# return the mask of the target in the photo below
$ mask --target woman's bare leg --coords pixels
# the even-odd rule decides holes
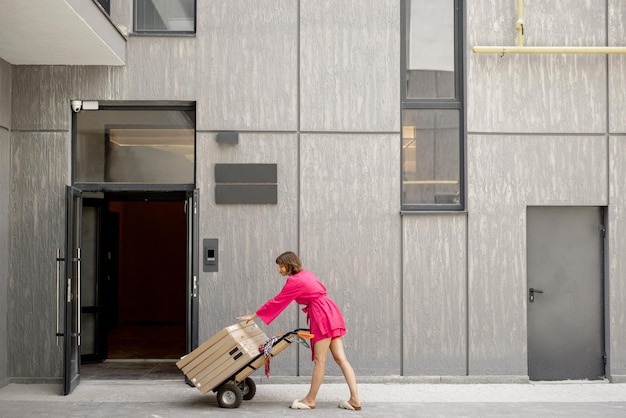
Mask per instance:
[[[320,387],[323,381],[325,373],[325,364],[329,348],[331,344],[331,339],[329,338],[315,342],[313,349],[314,359],[314,365],[310,388],[308,393],[305,398],[299,401],[311,407],[314,407],[316,403],[316,398]]]
[[[344,376],[349,387],[350,395],[349,403],[354,407],[359,407],[361,406],[359,397],[355,372],[346,357],[342,338],[335,338],[330,344],[330,350],[334,359],[341,369]]]

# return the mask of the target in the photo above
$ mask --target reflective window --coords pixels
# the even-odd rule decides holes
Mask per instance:
[[[76,131],[74,149],[74,183],[189,184],[194,184],[195,150],[195,110],[157,109],[118,109],[112,108],[95,111],[82,111],[76,114]]]
[[[403,111],[402,147],[403,161],[402,173],[403,177],[403,200],[405,204],[451,204],[456,205],[460,204],[460,178],[459,173],[460,161],[459,138],[459,110],[452,110],[411,109]]]
[[[407,98],[455,98],[455,25],[454,0],[409,0],[407,11],[406,74],[407,80]]]
[[[403,0],[403,52],[402,129],[402,208],[406,211],[433,210],[459,210],[464,208],[464,187],[463,183],[464,157],[464,110],[462,80],[462,0]]]
[[[134,5],[135,26],[134,33],[152,34],[175,33],[195,33],[196,20],[195,17],[195,0],[135,0]]]

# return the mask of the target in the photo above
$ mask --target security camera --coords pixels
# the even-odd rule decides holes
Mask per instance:
[[[71,103],[71,107],[73,111],[77,113],[81,111],[82,107],[82,101],[80,100],[72,100]]]

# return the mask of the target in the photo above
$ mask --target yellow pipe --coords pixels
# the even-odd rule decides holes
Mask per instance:
[[[517,39],[517,45],[521,47],[522,46],[524,45],[524,32],[523,28],[524,24],[523,19],[523,0],[519,0],[517,1],[518,7],[518,20],[516,21]]]
[[[517,46],[476,46],[472,49],[474,53],[491,53],[500,54],[501,57],[508,53],[513,54],[626,54],[626,47],[593,46],[589,47],[557,46],[530,47],[524,46],[524,32],[523,9],[523,0],[517,0],[518,14],[518,18],[515,25],[517,32]]]
[[[626,47],[593,46],[585,47],[550,46],[537,47],[525,46],[476,46],[472,49],[474,53],[494,53],[499,54],[502,56],[506,54],[626,54]]]

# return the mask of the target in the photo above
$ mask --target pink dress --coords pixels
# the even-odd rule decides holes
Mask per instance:
[[[327,295],[325,287],[313,273],[304,270],[288,277],[280,293],[266,303],[256,311],[257,316],[266,324],[270,324],[294,299],[298,304],[307,306],[302,310],[307,313],[310,324],[310,332],[315,335],[311,340],[312,350],[315,342],[323,339],[340,337],[346,334],[345,324],[342,313],[336,303]]]

